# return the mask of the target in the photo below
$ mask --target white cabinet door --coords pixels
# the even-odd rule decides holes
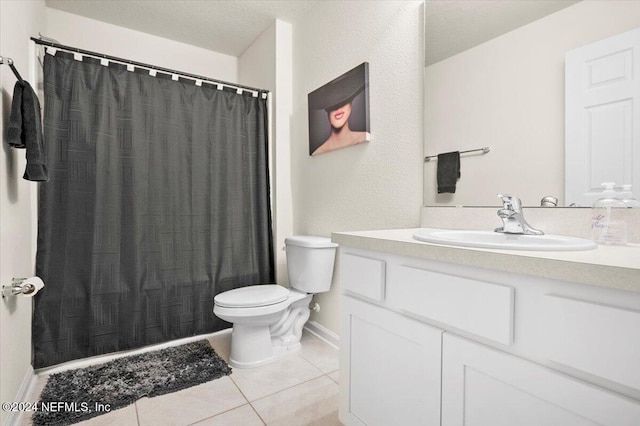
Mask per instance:
[[[430,326],[344,295],[341,300],[342,304],[340,365],[340,421],[347,425],[404,425],[440,425],[441,345],[442,331]]]
[[[640,402],[626,398],[530,362],[479,344],[446,333],[443,338],[442,397],[442,426],[460,425],[471,426],[501,426],[588,425],[635,426],[640,425]]]
[[[636,198],[640,197],[640,121],[638,111],[640,104],[640,28],[567,52],[565,58],[565,203],[577,203],[589,207],[596,199],[601,198],[602,189],[600,183],[613,181],[619,186],[623,184],[632,184]]]

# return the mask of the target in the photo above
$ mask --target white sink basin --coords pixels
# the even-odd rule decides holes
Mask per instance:
[[[414,233],[413,238],[417,240],[432,243],[468,247],[513,250],[556,251],[568,251],[589,250],[597,248],[596,243],[587,239],[550,234],[538,235],[505,234],[491,231],[469,230],[456,230],[434,229],[425,228]]]

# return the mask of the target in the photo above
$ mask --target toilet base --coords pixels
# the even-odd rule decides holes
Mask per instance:
[[[253,368],[268,364],[294,354],[300,350],[301,346],[300,341],[302,330],[310,315],[309,304],[313,295],[307,295],[289,306],[271,325],[259,325],[234,323],[231,339],[230,366],[237,368]]]
[[[266,358],[261,354],[256,353],[255,350],[251,350],[255,357],[247,357],[245,352],[242,357],[245,361],[235,358],[233,352],[233,339],[232,341],[232,352],[229,359],[229,363],[232,367],[242,369],[248,369],[258,367],[272,363],[297,353],[301,349],[301,345],[299,342],[285,347],[272,347],[267,351],[269,354]]]

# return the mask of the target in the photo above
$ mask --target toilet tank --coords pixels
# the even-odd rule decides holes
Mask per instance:
[[[289,281],[289,286],[300,291],[308,293],[318,293],[330,291],[334,266],[337,244],[331,242],[329,238],[310,236],[293,236],[285,239],[287,261]]]

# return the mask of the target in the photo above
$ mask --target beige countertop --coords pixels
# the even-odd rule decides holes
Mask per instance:
[[[602,287],[629,291],[640,292],[640,244],[630,244],[626,246],[599,246],[595,250],[577,251],[536,251],[504,250],[458,247],[416,241],[411,237],[419,228],[333,233],[332,240],[341,245],[361,249],[379,251],[488,269],[574,282]]]

